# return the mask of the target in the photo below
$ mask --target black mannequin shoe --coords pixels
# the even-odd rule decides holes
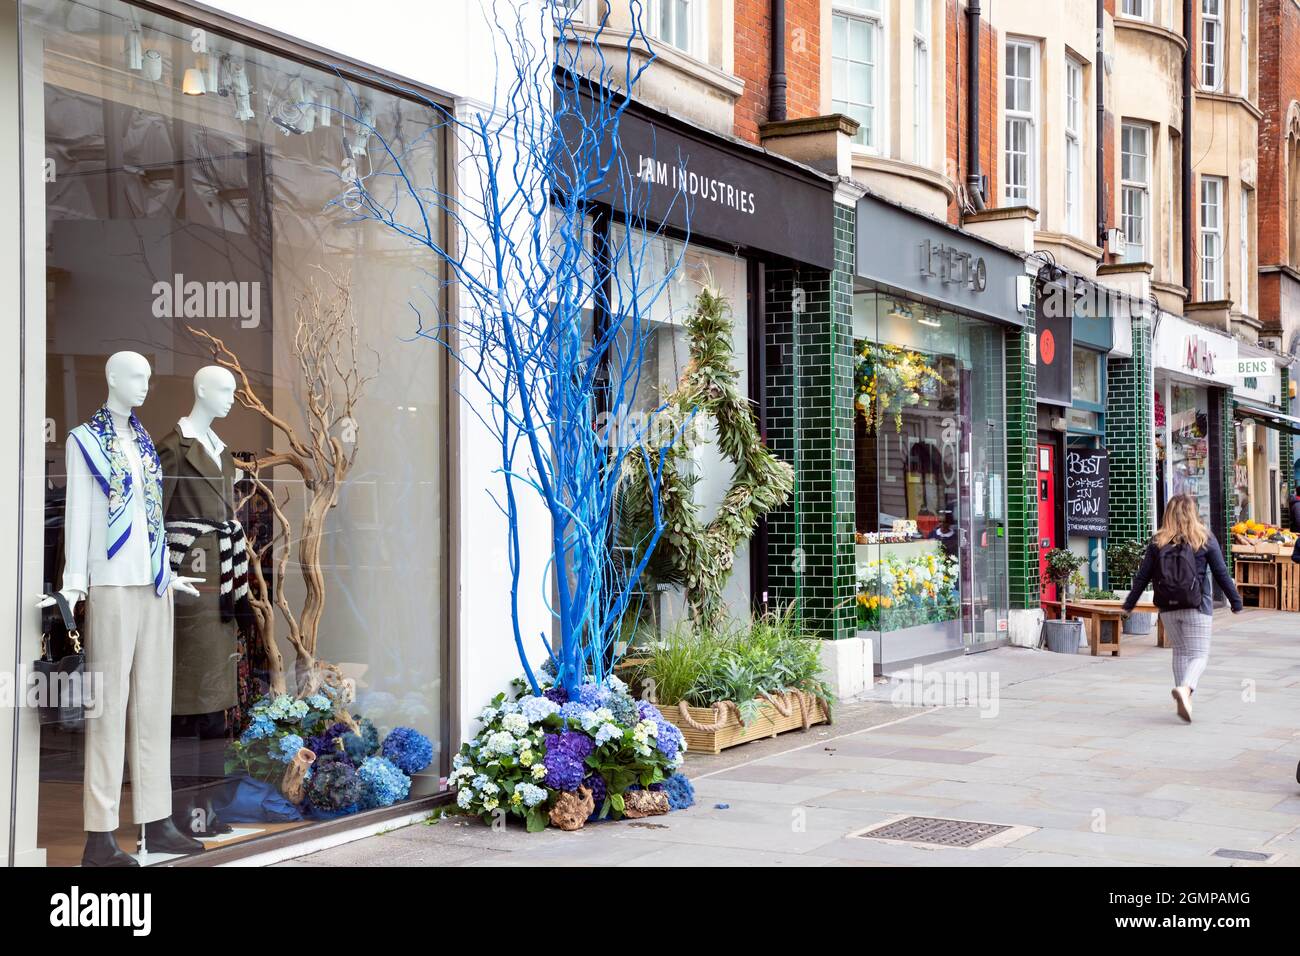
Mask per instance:
[[[233,832],[233,827],[221,820],[213,809],[210,799],[203,800],[176,811],[172,818],[179,831],[196,838],[212,837]]]
[[[203,852],[204,848],[201,843],[178,830],[170,817],[143,824],[142,849],[150,853],[191,854]]]
[[[114,834],[110,832],[88,832],[81,863],[82,867],[138,867],[139,863],[131,856],[121,850],[116,841]]]

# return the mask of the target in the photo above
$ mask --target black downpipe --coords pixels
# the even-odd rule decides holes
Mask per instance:
[[[1183,245],[1182,250],[1182,270],[1183,283],[1187,291],[1187,301],[1194,301],[1193,288],[1193,254],[1195,235],[1192,197],[1193,193],[1192,173],[1193,81],[1194,20],[1192,0],[1183,0],[1183,33],[1186,47],[1183,64],[1181,167],[1181,188]]]
[[[786,0],[771,0],[771,68],[769,84],[769,97],[768,120],[772,122],[784,122],[787,118],[787,83],[785,49],[786,19]]]
[[[967,7],[968,25],[968,162],[967,189],[972,202],[978,212],[985,208],[984,179],[981,171],[980,148],[980,33],[981,8],[978,0],[970,0]]]
[[[1107,218],[1108,208],[1105,175],[1105,106],[1104,19],[1105,11],[1104,0],[1096,0],[1096,53],[1094,62],[1096,111],[1096,136],[1095,153],[1097,246],[1106,248],[1108,227]]]

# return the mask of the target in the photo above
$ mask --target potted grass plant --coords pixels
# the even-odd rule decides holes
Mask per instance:
[[[683,621],[658,638],[639,643],[633,650],[632,684],[659,706],[665,718],[680,728],[692,751],[715,753],[733,745],[829,721],[833,696],[818,675],[821,669],[820,640],[808,632],[791,607],[747,621],[726,621],[715,627]]]
[[[1060,616],[1057,620],[1047,619],[1043,622],[1042,641],[1051,652],[1076,654],[1084,637],[1083,622],[1079,620],[1069,620],[1066,615],[1072,577],[1085,562],[1083,557],[1063,548],[1054,548],[1046,553],[1046,573],[1049,581],[1057,587],[1060,604]]]
[[[1112,545],[1106,553],[1107,572],[1110,586],[1114,589],[1115,597],[1122,600],[1126,597],[1139,567],[1146,548],[1146,543],[1138,539],[1127,539]],[[1155,613],[1132,613],[1124,622],[1123,632],[1127,634],[1140,635],[1150,634],[1155,624]]]

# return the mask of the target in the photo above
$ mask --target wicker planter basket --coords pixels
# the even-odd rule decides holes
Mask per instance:
[[[736,705],[728,701],[707,708],[690,706],[683,702],[660,706],[663,716],[680,729],[688,743],[688,752],[718,754],[724,749],[757,739],[771,737],[790,730],[805,729],[813,724],[830,723],[830,716],[823,702],[808,693],[789,691],[761,701],[759,714],[746,725],[742,725]]]

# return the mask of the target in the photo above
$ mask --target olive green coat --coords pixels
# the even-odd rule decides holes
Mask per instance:
[[[222,621],[220,610],[220,556],[218,535],[214,533],[198,537],[178,570],[179,575],[204,579],[194,585],[200,592],[199,598],[176,592],[172,713],[179,715],[203,714],[225,710],[237,703],[237,628],[234,620]],[[234,490],[235,465],[229,448],[222,449],[220,469],[198,439],[185,438],[175,427],[156,447],[163,471],[164,510],[166,521],[198,518],[220,523],[234,517]]]

